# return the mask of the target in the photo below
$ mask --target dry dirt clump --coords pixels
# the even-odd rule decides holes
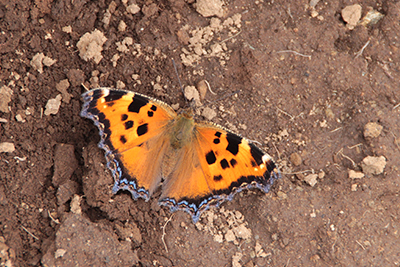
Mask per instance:
[[[219,0],[197,0],[195,5],[196,7],[196,11],[202,15],[202,16],[207,17],[215,16],[222,17],[223,15],[223,1]]]
[[[43,65],[47,66],[48,67],[56,63],[56,61],[49,57],[44,55],[43,53],[37,53],[32,59],[30,63],[32,67],[38,71],[39,73],[43,73]]]
[[[107,39],[102,32],[96,29],[90,33],[89,32],[84,34],[80,39],[76,46],[78,47],[80,57],[86,61],[93,59],[93,60],[97,65],[101,61],[103,57],[101,53],[103,49],[103,45],[106,41]]]
[[[229,60],[231,51],[227,47],[226,42],[229,41],[235,42],[234,37],[240,34],[241,24],[241,14],[236,14],[222,21],[218,18],[211,18],[208,26],[201,28],[197,28],[193,29],[190,25],[183,26],[178,32],[178,37],[181,43],[188,45],[184,48],[182,48],[181,60],[184,65],[189,66],[193,66],[199,63],[201,59],[209,57],[215,57],[219,59],[221,65],[225,65],[227,60]]]
[[[207,232],[214,236],[214,240],[219,243],[224,242],[232,242],[235,244],[239,244],[240,240],[249,240],[252,236],[251,229],[248,228],[243,215],[238,211],[230,211],[222,208],[218,211],[210,210],[202,217],[205,217],[205,223],[200,222],[195,225],[199,230]]]

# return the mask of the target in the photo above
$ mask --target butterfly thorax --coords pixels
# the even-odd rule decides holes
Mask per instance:
[[[193,110],[189,108],[184,110],[178,115],[177,116],[172,123],[171,128],[172,126],[171,137],[171,146],[175,149],[180,149],[185,146],[189,144],[192,141],[193,131],[195,123],[193,117]]]

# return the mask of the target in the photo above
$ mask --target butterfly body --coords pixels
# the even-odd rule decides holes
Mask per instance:
[[[159,204],[170,207],[171,211],[184,210],[191,214],[194,222],[198,221],[201,213],[212,206],[219,206],[222,202],[232,199],[235,193],[239,192],[246,188],[258,188],[265,192],[269,191],[271,184],[280,176],[278,172],[272,158],[246,139],[241,137],[214,123],[194,121],[192,109],[185,109],[179,115],[168,105],[160,101],[134,92],[105,88],[98,88],[83,94],[84,103],[81,116],[92,119],[99,129],[101,137],[99,147],[106,151],[107,166],[112,171],[115,183],[113,189],[114,194],[120,190],[129,190],[135,199],[142,198],[148,200],[162,182],[162,187]]]
[[[187,109],[180,114],[171,122],[171,126],[170,137],[171,147],[175,149],[180,149],[185,146],[190,145],[193,139],[195,124],[191,110],[192,109]]]

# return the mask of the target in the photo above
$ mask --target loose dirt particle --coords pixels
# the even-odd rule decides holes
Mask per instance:
[[[122,20],[121,20],[118,26],[118,30],[119,32],[123,32],[125,31],[127,27],[126,23]]]
[[[65,79],[56,84],[56,89],[62,94],[62,98],[63,102],[68,103],[69,103],[72,96],[72,94],[69,94],[67,91],[68,87],[69,89],[70,84],[68,80],[69,79]]]
[[[62,27],[62,31],[66,33],[72,33],[72,27],[70,25]]]
[[[8,105],[11,100],[11,98],[13,94],[13,90],[7,86],[5,85],[3,85],[0,89],[0,100],[1,98],[0,105],[0,112],[9,113],[9,107]]]
[[[364,177],[365,175],[364,173],[355,171],[353,170],[349,170],[348,173],[348,177],[351,179],[360,179]]]
[[[201,105],[199,92],[197,90],[194,86],[186,86],[184,90],[185,97],[188,101],[192,101],[193,100],[196,106],[200,106]]]
[[[223,6],[223,1],[219,0],[198,0],[196,3],[196,11],[202,15],[204,17],[208,17],[215,16],[222,17],[223,15],[223,11],[222,4]]]
[[[42,53],[37,53],[37,54],[33,56],[32,60],[30,61],[30,65],[36,70],[40,73],[43,73],[43,64],[48,67],[52,65],[57,61],[52,59],[51,58],[46,56]]]
[[[386,159],[384,156],[376,157],[371,156],[367,156],[366,159],[365,157],[361,163],[361,166],[365,174],[372,174],[377,175],[383,173],[383,171],[386,165]]]
[[[384,15],[377,11],[372,9],[373,10],[368,11],[368,12],[361,20],[358,24],[361,25],[365,26],[369,26],[377,24],[384,16]]]
[[[78,195],[75,194],[71,201],[70,208],[71,212],[78,215],[82,214],[81,203],[82,197]]]
[[[361,17],[361,15],[362,7],[358,4],[354,4],[356,5],[351,5],[344,8],[341,13],[344,21],[347,22],[347,26],[349,29],[353,29],[357,24]]]
[[[97,65],[101,61],[103,57],[101,53],[103,49],[103,44],[105,43],[107,39],[102,32],[96,29],[90,33],[88,32],[83,35],[80,39],[77,44],[77,49],[78,47],[80,57],[86,61],[93,59],[93,60]]]
[[[310,174],[304,177],[304,181],[312,187],[314,187],[317,182],[318,174]]]
[[[12,261],[15,256],[11,248],[6,245],[6,241],[4,237],[2,236],[0,236],[0,256],[1,254],[0,261],[0,266],[4,266],[9,267],[14,266]]]
[[[200,99],[203,100],[205,99],[207,92],[209,89],[207,82],[208,81],[202,80],[200,80],[197,84],[196,86],[198,90],[200,95]]]
[[[2,142],[4,143],[0,143],[0,153],[1,153],[5,152],[10,153],[15,151],[15,147],[13,143],[9,142]]]
[[[61,103],[61,101],[62,97],[60,93],[59,95],[55,96],[57,97],[53,99],[49,99],[46,105],[44,114],[47,116],[51,115],[52,114],[54,115],[58,113]]]
[[[146,17],[150,17],[154,15],[158,12],[158,8],[157,4],[153,3],[152,4],[144,6],[143,5],[142,11],[145,16]]]
[[[290,160],[294,166],[300,166],[302,163],[302,159],[299,153],[295,152],[296,153],[292,153],[290,156]]]
[[[364,136],[366,139],[370,138],[374,138],[378,137],[381,133],[384,127],[375,122],[368,122],[364,127]]]
[[[217,114],[212,108],[206,107],[203,110],[202,114],[207,120],[211,120],[216,117]]]
[[[140,11],[140,7],[139,6],[135,4],[132,4],[126,7],[126,11],[132,14],[135,14],[139,12]]]

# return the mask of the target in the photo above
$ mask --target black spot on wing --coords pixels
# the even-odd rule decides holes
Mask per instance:
[[[215,138],[213,141],[214,144],[219,144],[220,143],[220,139],[219,138]]]
[[[133,127],[134,123],[133,121],[129,120],[130,121],[126,121],[124,124],[126,130],[127,130]]]
[[[153,111],[156,111],[157,109],[158,108],[154,105],[151,106],[153,107],[149,108]]]
[[[216,176],[215,177],[214,175],[213,180],[217,182],[222,180],[222,176],[220,175]]]
[[[153,111],[148,111],[148,117],[153,117],[154,113]]]
[[[231,159],[230,162],[231,166],[234,167],[237,165],[237,161],[235,159]]]
[[[106,103],[109,102],[113,102],[113,101],[121,99],[125,94],[126,96],[126,92],[120,91],[110,91],[108,95],[104,98]]]
[[[257,165],[261,165],[263,162],[262,158],[264,154],[260,149],[253,144],[251,143],[249,143],[251,149],[250,151],[252,156],[255,161],[256,161]]]
[[[148,131],[148,124],[146,123],[141,125],[137,128],[137,132],[138,136],[141,136],[147,133]]]
[[[120,140],[124,145],[127,141],[124,135],[122,135],[120,136]]]
[[[130,112],[139,113],[141,108],[146,105],[148,104],[149,100],[142,96],[137,94],[135,94],[130,105],[129,104],[128,111]]]
[[[209,165],[214,164],[216,161],[216,157],[213,151],[211,151],[207,153],[206,156],[206,160]]]
[[[239,144],[241,144],[242,140],[242,138],[236,135],[231,133],[227,133],[227,137],[228,145],[226,149],[227,150],[233,154],[233,155],[237,155],[239,150]]]
[[[256,161],[252,159],[251,162],[252,167],[256,167],[259,166]]]
[[[225,159],[224,159],[220,161],[220,164],[223,169],[229,168],[230,167],[228,161]]]
[[[106,103],[108,107],[111,107],[116,103],[112,102],[106,102]]]
[[[92,107],[91,108],[92,103],[90,103],[87,109],[87,113],[89,114],[98,115],[99,113],[99,111],[96,106]]]
[[[122,114],[121,117],[121,121],[124,121],[128,119],[128,115],[126,114]]]
[[[221,132],[216,132],[215,135],[216,137],[220,138],[221,136]]]

